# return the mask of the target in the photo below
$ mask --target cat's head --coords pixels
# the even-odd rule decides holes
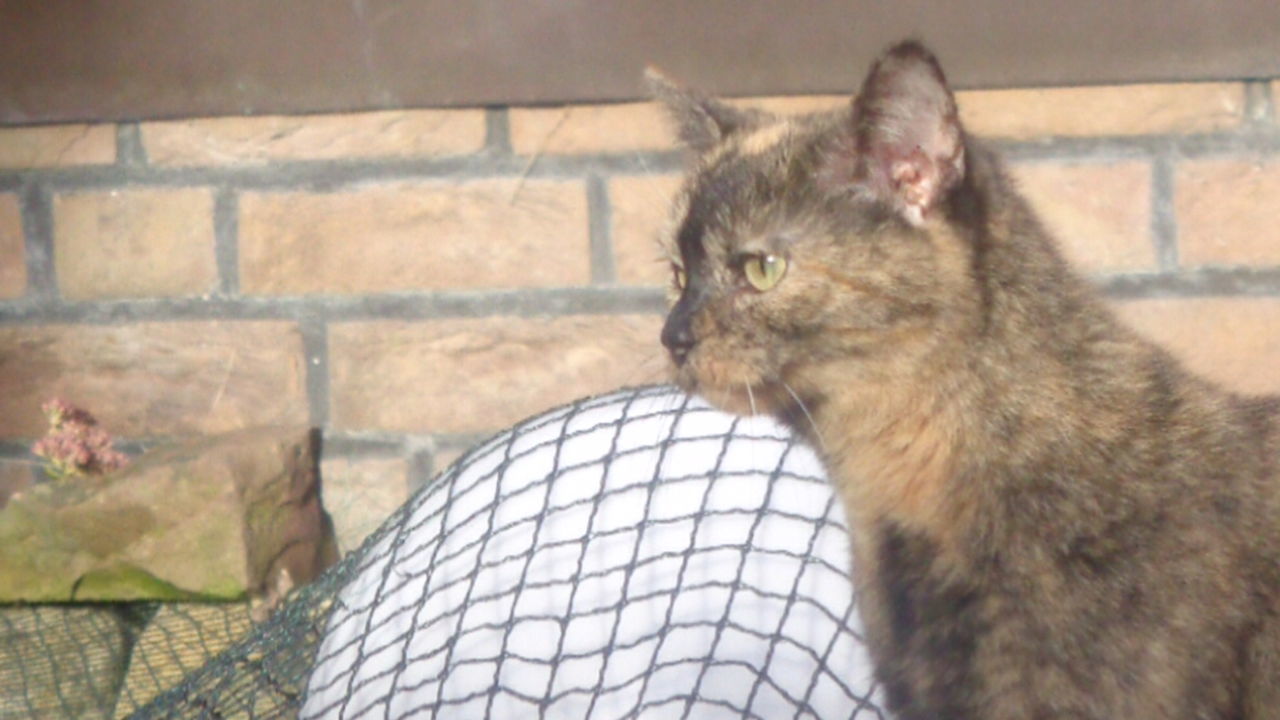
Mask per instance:
[[[868,374],[899,372],[926,355],[950,322],[950,311],[970,289],[969,246],[956,219],[955,196],[966,175],[965,141],[951,92],[934,57],[920,45],[909,41],[891,49],[876,62],[857,96],[843,112],[783,118],[738,107],[682,88],[651,72],[649,81],[657,98],[668,108],[682,141],[698,158],[674,207],[673,280],[677,297],[660,336],[674,363],[677,382],[736,412],[781,412],[800,396],[816,397],[823,383]]]

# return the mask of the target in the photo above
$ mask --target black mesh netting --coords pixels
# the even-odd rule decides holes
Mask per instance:
[[[885,718],[860,638],[848,573],[848,548],[842,513],[813,453],[769,419],[730,417],[669,388],[650,387],[584,400],[531,419],[479,446],[413,497],[358,549],[234,645],[137,710],[135,717],[556,718],[672,717]],[[134,709],[125,691],[118,709]],[[140,662],[135,646],[130,671]]]

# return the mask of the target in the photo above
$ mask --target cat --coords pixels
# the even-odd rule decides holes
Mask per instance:
[[[1239,397],[1188,373],[1169,354],[1123,327],[1060,253],[991,150],[962,129],[952,92],[934,55],[914,40],[881,54],[851,104],[837,112],[785,118],[728,104],[650,73],[649,84],[696,161],[674,206],[673,302],[661,334],[679,385],[734,413],[773,413],[810,441],[825,463],[850,519],[852,561],[870,648],[891,709],[901,718],[1274,718],[1280,710],[1280,397]]]

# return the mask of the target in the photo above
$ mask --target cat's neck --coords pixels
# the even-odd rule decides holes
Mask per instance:
[[[916,355],[907,362],[898,356],[877,364],[862,357],[833,362],[808,374],[809,415],[799,414],[793,424],[808,434],[823,454],[851,509],[871,522],[888,520],[910,527],[928,528],[934,536],[964,524],[965,515],[981,502],[982,488],[956,486],[980,475],[995,489],[1001,473],[1017,473],[1019,467],[1063,461],[1061,457],[1081,456],[1123,440],[1147,411],[1137,387],[1152,367],[1179,375],[1181,371],[1158,358],[1159,352],[1119,325],[1065,262],[994,161],[976,151],[973,171],[957,214],[965,225],[954,231],[970,244],[973,285],[957,307],[966,307],[933,338],[910,349]],[[1063,447],[1064,437],[1078,448]]]

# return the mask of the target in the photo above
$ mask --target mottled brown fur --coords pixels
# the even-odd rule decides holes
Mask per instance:
[[[1171,356],[1128,331],[1067,265],[990,150],[962,131],[941,70],[923,47],[907,42],[882,56],[849,109],[789,120],[736,109],[654,77],[655,92],[671,109],[683,140],[699,159],[678,202],[674,252],[688,277],[662,331],[682,385],[733,411],[774,413],[808,436],[823,457],[850,517],[855,570],[871,651],[893,707],[902,718],[1280,718],[1280,398],[1238,397],[1187,373]],[[764,253],[788,260],[779,284],[760,293],[744,280],[743,263]]]

